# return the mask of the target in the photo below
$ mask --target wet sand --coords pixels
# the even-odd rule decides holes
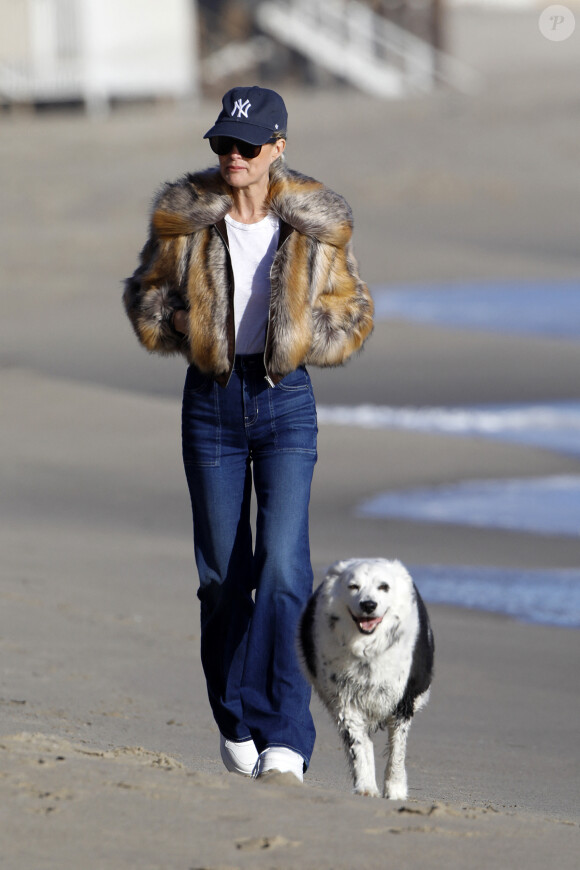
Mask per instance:
[[[408,755],[410,799],[402,803],[353,798],[337,736],[323,709],[313,702],[319,740],[303,788],[247,782],[224,772],[218,757],[218,733],[210,716],[199,661],[199,630],[188,499],[180,461],[179,420],[183,363],[149,358],[137,345],[120,307],[120,280],[132,270],[145,233],[147,204],[158,182],[210,162],[198,139],[213,120],[214,104],[131,109],[97,122],[69,116],[3,117],[0,144],[2,187],[0,238],[0,407],[2,415],[0,648],[2,656],[0,751],[3,861],[9,870],[103,868],[381,867],[394,860],[408,867],[576,866],[580,804],[578,797],[578,633],[440,606],[430,608],[437,641],[437,668],[431,703],[412,726]],[[567,278],[578,274],[577,198],[570,183],[580,158],[574,129],[578,60],[555,61],[541,45],[509,68],[499,63],[483,92],[469,99],[448,93],[406,103],[380,104],[350,93],[290,94],[289,162],[344,192],[356,215],[356,249],[368,283],[481,277]],[[407,562],[559,568],[579,566],[580,539],[445,525],[356,519],[352,510],[364,499],[380,491],[469,479],[580,473],[580,460],[546,451],[466,437],[322,426],[311,513],[312,551],[316,574],[341,555],[387,555]],[[359,359],[340,371],[312,373],[319,403],[415,405],[577,398],[580,343],[532,337],[499,336],[401,323],[382,323]]]

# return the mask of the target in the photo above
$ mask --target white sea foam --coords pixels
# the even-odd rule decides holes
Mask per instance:
[[[365,501],[356,510],[357,516],[379,518],[400,518],[424,522],[436,522],[520,531],[538,534],[580,537],[580,476],[560,475],[527,479],[474,480],[436,487],[385,492]]]
[[[423,597],[428,603],[445,604],[506,614],[521,621],[571,628],[580,628],[580,569],[522,570],[497,567],[466,566],[418,565],[409,568]]]
[[[376,320],[399,319],[458,328],[520,334],[533,334],[575,340],[580,339],[580,279],[544,281],[476,281],[376,286],[372,288]]]
[[[404,429],[454,435],[487,437],[574,454],[580,454],[580,401],[565,401],[553,403],[496,405],[465,407],[396,407],[369,405],[347,406],[318,406],[318,418],[320,423],[376,429]]]

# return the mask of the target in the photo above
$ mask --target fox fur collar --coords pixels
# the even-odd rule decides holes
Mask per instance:
[[[344,198],[330,190],[321,183],[286,166],[281,158],[271,166],[268,202],[269,209],[292,228],[323,243],[343,247],[352,235],[352,216],[350,208]],[[158,197],[153,214],[153,228],[162,237],[188,235],[220,222],[231,209],[233,205],[230,189],[216,167],[196,174],[189,174],[176,183],[165,186]]]

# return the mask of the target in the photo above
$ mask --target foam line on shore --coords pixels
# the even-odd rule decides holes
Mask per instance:
[[[423,597],[428,603],[449,605],[504,614],[524,622],[570,628],[580,628],[580,570],[568,569],[530,570],[483,566],[418,565],[409,567]]]
[[[447,523],[541,534],[579,537],[580,533],[580,475],[553,475],[531,479],[468,480],[445,486],[384,492],[361,503],[356,510],[357,516],[371,518],[399,518],[417,521]]]
[[[319,423],[354,426],[372,429],[404,429],[424,432],[464,436],[476,436],[547,449],[571,455],[580,455],[580,400],[536,403],[521,403],[457,407],[397,407],[372,405],[342,406],[318,406]]]
[[[485,330],[497,332],[545,336],[576,340],[580,339],[580,279],[521,281],[508,281],[496,280],[373,286],[372,293],[375,304],[375,316],[377,320],[402,319],[444,326]]]

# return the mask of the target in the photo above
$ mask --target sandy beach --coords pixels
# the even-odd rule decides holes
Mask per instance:
[[[397,863],[407,868],[576,868],[580,840],[578,630],[528,624],[500,615],[439,605],[429,607],[436,638],[436,674],[430,703],[411,728],[408,754],[409,800],[394,802],[353,797],[338,737],[325,711],[313,700],[318,739],[305,785],[249,782],[223,771],[199,660],[199,623],[189,504],[180,455],[180,399],[184,363],[151,358],[138,346],[120,305],[121,280],[132,271],[145,234],[150,198],[160,182],[211,162],[200,138],[215,118],[214,102],[127,108],[98,121],[71,114],[4,114],[0,121],[0,279],[1,545],[0,630],[0,830],[5,870],[125,870],[234,870],[238,868],[377,868]],[[381,103],[348,91],[290,92],[288,161],[344,193],[355,213],[355,248],[368,284],[508,278],[549,280],[578,277],[578,44],[539,42],[535,11],[503,14],[468,10],[454,16],[451,34],[460,56],[479,66],[486,85],[471,97],[445,92],[407,102]],[[322,424],[311,510],[311,545],[316,578],[338,557],[381,554],[412,564],[476,565],[552,569],[579,568],[580,537],[356,516],[355,506],[378,492],[461,481],[580,474],[578,456],[471,437]],[[364,354],[341,371],[311,371],[319,405],[452,405],[579,398],[580,341],[435,327],[401,320],[379,322]],[[480,40],[496,45],[493,65]]]

